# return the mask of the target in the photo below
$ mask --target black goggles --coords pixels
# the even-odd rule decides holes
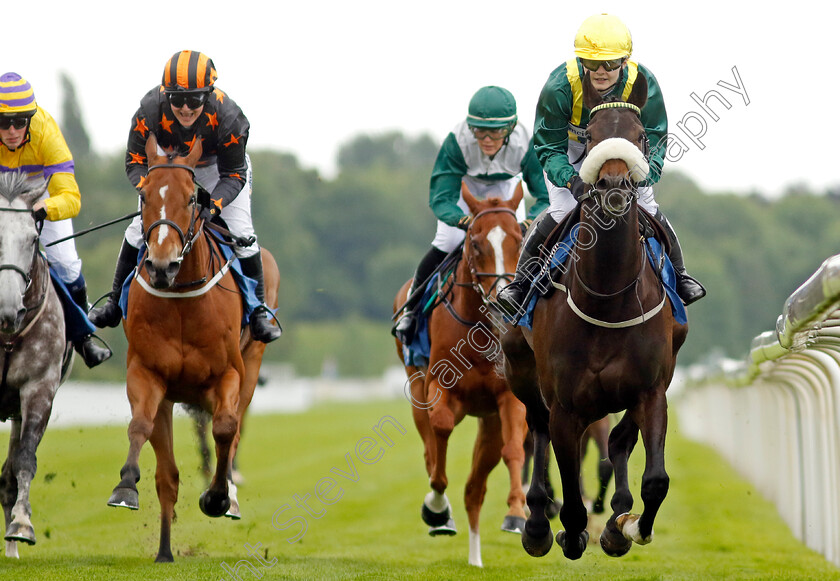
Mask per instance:
[[[208,93],[204,92],[198,93],[188,93],[175,92],[166,94],[170,105],[174,108],[180,108],[185,105],[189,108],[194,110],[199,108],[204,105],[207,99]]]
[[[8,130],[13,127],[18,130],[22,129],[26,127],[29,121],[29,117],[14,117],[0,116],[0,129],[4,130]]]
[[[607,60],[596,60],[579,58],[583,67],[595,73],[602,65],[606,71],[610,72],[620,68],[626,59],[622,58]]]

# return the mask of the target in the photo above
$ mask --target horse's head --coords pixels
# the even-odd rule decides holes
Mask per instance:
[[[159,289],[171,288],[178,273],[185,255],[189,252],[193,241],[198,213],[196,189],[194,178],[194,169],[202,153],[201,141],[197,139],[186,157],[165,154],[158,149],[157,141],[152,133],[147,141],[145,150],[149,170],[141,191],[141,207],[145,241],[147,248],[145,267],[153,287]]]
[[[469,267],[474,286],[484,299],[495,299],[496,294],[510,282],[515,271],[522,241],[522,232],[516,218],[515,212],[523,197],[523,189],[520,181],[512,199],[504,201],[499,198],[489,198],[485,200],[477,200],[471,193],[464,182],[462,185],[462,196],[474,218],[467,231],[464,246],[464,260]]]
[[[586,134],[587,140],[587,156],[581,167],[580,175],[584,182],[592,186],[592,193],[603,211],[615,217],[625,214],[636,192],[635,184],[645,179],[648,172],[647,154],[649,147],[647,135],[641,120],[641,111],[647,100],[648,85],[643,75],[638,75],[627,101],[609,100],[605,101],[597,90],[592,86],[588,72],[583,81],[583,104],[592,111]]]
[[[24,297],[31,284],[31,274],[34,259],[38,252],[39,232],[32,211],[33,204],[44,194],[46,185],[34,188],[23,173],[14,172],[0,175],[0,333],[15,333],[19,331],[27,310],[24,304]]]

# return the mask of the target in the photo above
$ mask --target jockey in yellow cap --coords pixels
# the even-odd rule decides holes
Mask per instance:
[[[670,258],[677,275],[676,289],[683,302],[687,305],[705,296],[706,291],[699,282],[687,274],[679,242],[671,225],[654,199],[653,185],[659,181],[664,161],[667,130],[667,116],[661,91],[654,75],[643,65],[631,60],[632,40],[630,32],[619,18],[608,14],[599,14],[585,19],[575,37],[574,56],[552,72],[542,90],[537,106],[534,134],[536,152],[545,175],[550,201],[549,210],[535,223],[529,236],[524,241],[515,280],[499,293],[498,301],[510,314],[521,313],[530,277],[523,265],[531,264],[555,226],[576,206],[578,197],[583,193],[584,183],[578,173],[586,155],[585,134],[591,112],[583,105],[582,82],[587,74],[592,85],[602,96],[626,100],[638,77],[647,80],[648,96],[640,115],[651,147],[648,158],[649,174],[639,187],[639,204],[660,222],[668,234],[671,245]]]

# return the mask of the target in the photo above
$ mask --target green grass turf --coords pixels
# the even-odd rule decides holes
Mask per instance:
[[[247,481],[239,490],[243,520],[211,519],[200,513],[197,501],[204,484],[191,427],[183,418],[176,423],[176,455],[181,472],[180,497],[171,539],[175,564],[153,564],[158,542],[158,506],[154,488],[154,457],[148,444],[141,455],[140,512],[105,506],[127,452],[125,428],[93,427],[48,430],[38,451],[39,466],[31,497],[38,545],[19,547],[20,561],[0,557],[0,580],[224,580],[236,578],[222,566],[238,564],[239,579],[357,580],[666,579],[840,579],[840,570],[796,540],[772,507],[711,450],[680,437],[672,420],[666,452],[672,487],[656,521],[654,543],[634,547],[619,560],[602,554],[595,535],[580,561],[567,561],[558,546],[540,560],[525,554],[518,536],[499,531],[505,511],[507,473],[501,463],[491,475],[481,526],[484,570],[468,566],[467,518],[463,506],[463,488],[471,456],[476,420],[467,418],[452,436],[449,458],[449,492],[460,534],[452,538],[430,538],[420,518],[420,506],[428,488],[420,444],[406,400],[358,404],[325,404],[299,415],[249,416],[241,448],[240,467]],[[644,452],[640,445],[631,464],[631,487],[637,500]],[[595,473],[595,453],[584,460],[589,490]],[[389,416],[406,430],[385,423],[380,435],[373,427]],[[8,431],[0,433],[0,445],[5,450]],[[306,520],[306,531],[292,519]],[[316,486],[326,502],[316,499]],[[297,503],[305,502],[312,514]],[[244,569],[246,559],[254,570]]]

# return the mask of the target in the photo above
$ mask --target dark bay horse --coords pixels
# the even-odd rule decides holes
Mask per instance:
[[[61,304],[51,282],[46,258],[39,249],[39,230],[32,212],[32,206],[44,192],[45,186],[33,188],[21,172],[0,174],[0,343],[4,349],[0,353],[2,372],[0,379],[0,420],[12,419],[8,454],[0,473],[0,496],[5,518],[5,555],[18,558],[17,541],[35,545],[36,539],[31,521],[30,486],[36,472],[36,451],[47,426],[55,393],[68,372],[72,350],[68,349],[65,339],[65,324]]]
[[[447,487],[446,460],[448,440],[455,426],[468,415],[478,417],[478,430],[471,469],[465,488],[465,502],[469,523],[469,564],[482,567],[479,530],[479,515],[486,491],[488,474],[503,458],[510,475],[510,486],[507,500],[509,511],[503,523],[503,530],[519,533],[524,525],[525,496],[522,488],[521,473],[524,460],[523,442],[526,434],[525,408],[510,391],[504,378],[497,369],[500,346],[494,332],[501,320],[487,308],[496,294],[512,278],[523,237],[514,212],[523,196],[521,183],[510,201],[495,198],[479,201],[462,184],[462,195],[474,218],[466,234],[462,256],[456,268],[448,296],[431,313],[429,319],[430,354],[428,367],[420,369],[410,364],[405,367],[409,378],[414,421],[424,443],[425,462],[431,488],[423,503],[422,515],[432,534],[454,534],[450,505],[445,493]],[[407,281],[397,296],[395,309],[404,302],[411,281]],[[398,354],[403,358],[402,345],[397,340]]]
[[[212,415],[212,432],[216,447],[216,468],[208,489],[200,495],[199,506],[207,516],[239,518],[234,487],[228,478],[239,439],[242,418],[253,396],[265,344],[252,340],[248,331],[242,331],[243,306],[236,282],[215,245],[204,231],[194,180],[194,168],[201,155],[201,143],[197,141],[186,158],[160,154],[153,134],[145,145],[149,169],[141,194],[143,222],[146,242],[145,269],[138,268],[130,288],[124,329],[128,342],[126,383],[132,416],[128,431],[130,445],[127,460],[120,472],[121,480],[107,503],[112,506],[140,508],[136,484],[140,476],[138,461],[141,448],[148,439],[156,454],[156,487],[161,509],[160,544],[156,562],[171,562],[170,533],[178,491],[179,473],[174,461],[172,416],[173,402],[200,407]],[[267,304],[276,309],[279,274],[274,260],[268,251],[262,249]]]
[[[527,497],[531,513],[522,536],[523,545],[534,557],[546,554],[553,543],[551,528],[544,512],[547,498],[542,480],[546,446],[552,443],[562,480],[563,505],[559,515],[564,528],[556,537],[566,557],[574,560],[581,556],[588,542],[587,515],[580,492],[581,437],[589,425],[608,414],[627,410],[609,436],[609,456],[615,471],[615,492],[611,501],[612,513],[600,538],[602,549],[611,556],[624,555],[633,541],[644,545],[652,539],[654,518],[666,495],[670,482],[663,461],[668,409],[665,393],[674,372],[677,352],[685,340],[688,326],[677,323],[656,272],[648,263],[640,234],[636,185],[648,172],[646,159],[647,137],[639,115],[647,97],[647,84],[640,74],[627,102],[604,103],[586,75],[584,83],[584,104],[593,112],[588,128],[588,154],[580,175],[592,187],[581,203],[580,223],[569,265],[555,287],[561,290],[536,303],[532,331],[509,332],[503,338],[506,371],[512,391],[526,404],[529,426],[535,439],[534,476]],[[644,506],[641,516],[630,513],[633,501],[628,482],[628,459],[641,432],[647,459],[640,490]]]

